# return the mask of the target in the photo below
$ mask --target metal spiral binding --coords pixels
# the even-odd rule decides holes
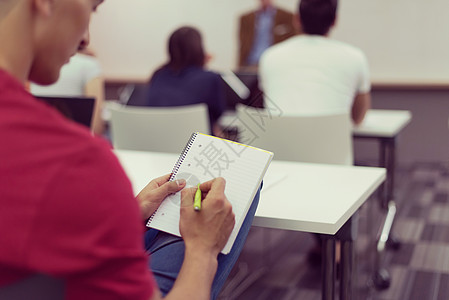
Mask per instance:
[[[196,131],[195,133],[193,133],[188,141],[176,163],[172,171],[172,175],[171,175],[169,180],[172,181],[176,178],[177,173],[180,167],[185,159],[186,156],[192,146],[195,139],[197,135]]]
[[[178,171],[180,167],[185,159],[186,156],[193,144],[196,137],[198,133],[196,132],[192,134],[183,150],[182,151],[180,156],[175,164],[173,168],[172,173],[169,179],[169,181],[173,181],[176,177]],[[157,210],[150,216],[150,217],[146,225],[147,226],[149,227],[152,221],[155,214],[156,214]]]

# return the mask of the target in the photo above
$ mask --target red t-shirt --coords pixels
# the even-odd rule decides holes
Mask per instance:
[[[35,99],[23,88],[21,84],[5,72],[0,69],[0,287],[10,284],[36,273],[44,274],[63,279],[65,283],[66,299],[134,299],[149,299],[155,287],[154,280],[148,269],[147,258],[143,249],[143,227],[138,206],[134,198],[130,183],[120,165],[106,143],[90,134],[89,130],[67,120],[54,109]]]

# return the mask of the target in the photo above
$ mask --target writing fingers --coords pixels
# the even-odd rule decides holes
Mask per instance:
[[[205,182],[200,185],[201,191],[203,192],[207,192],[211,191],[220,193],[224,193],[226,183],[225,179],[221,177],[218,177],[211,180]]]

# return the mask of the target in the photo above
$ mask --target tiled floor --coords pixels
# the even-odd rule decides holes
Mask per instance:
[[[374,195],[360,210],[360,227],[358,239],[355,244],[357,261],[355,266],[354,299],[393,300],[417,299],[422,300],[449,300],[449,167],[433,164],[417,164],[397,171],[395,197],[398,208],[393,230],[402,243],[399,251],[388,250],[383,260],[391,277],[391,287],[384,290],[377,290],[371,282],[374,266],[375,239],[383,213],[377,204],[378,199]],[[321,282],[320,267],[313,266],[307,262],[307,253],[314,244],[313,235],[298,232],[266,229],[253,227],[238,262],[232,272],[221,294],[220,299],[267,299],[291,300],[295,299],[308,300],[321,299]]]

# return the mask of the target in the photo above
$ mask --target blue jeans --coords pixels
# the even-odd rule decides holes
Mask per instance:
[[[154,229],[149,229],[145,235],[145,248],[150,257],[150,268],[163,295],[166,295],[171,289],[177,277],[184,259],[184,243],[182,238],[165,233]],[[260,189],[259,189],[246,216],[232,248],[229,254],[225,255],[220,253],[218,256],[218,268],[212,286],[211,295],[211,299],[216,299],[229,274],[238,258],[243,247],[253,220],[258,205],[260,194]]]

